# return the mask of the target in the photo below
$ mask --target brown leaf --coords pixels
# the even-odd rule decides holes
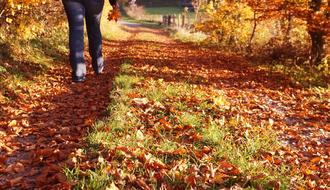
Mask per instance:
[[[146,184],[144,180],[140,179],[138,179],[135,181],[140,188],[144,190],[151,190],[151,188]]]
[[[0,165],[4,164],[7,160],[7,156],[3,155],[0,155]]]
[[[9,182],[12,187],[17,185],[18,184],[22,181],[23,177],[19,177],[9,180]]]
[[[14,173],[19,173],[23,172],[25,168],[23,164],[19,162],[18,163],[14,163],[10,165],[6,168],[6,172],[11,173],[16,172]]]
[[[62,183],[66,183],[67,181],[67,180],[66,176],[62,173],[56,173],[58,174],[54,175],[54,179],[59,182]]]
[[[267,184],[272,187],[273,187],[274,190],[279,190],[280,188],[281,183],[282,182],[273,180],[274,181],[271,181]]]

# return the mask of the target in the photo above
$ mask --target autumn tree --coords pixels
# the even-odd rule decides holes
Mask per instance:
[[[304,28],[306,35],[309,35],[310,42],[305,42],[306,44],[310,44],[310,62],[315,65],[319,64],[326,56],[326,39],[329,38],[330,18],[330,0],[253,0],[214,0],[208,2],[206,7],[209,7],[206,15],[208,18],[199,25],[199,29],[216,37],[223,40],[228,33],[232,36],[228,38],[233,38],[232,33],[236,39],[240,37],[240,43],[246,43],[248,48],[251,49],[253,40],[257,34],[258,24],[262,22],[266,23],[270,21],[274,23],[279,23],[281,33],[277,33],[275,37],[281,38],[281,43],[283,48],[291,46],[291,38],[290,33],[295,27]],[[275,30],[276,26],[271,27]],[[293,25],[295,21],[296,26]],[[249,35],[248,39],[245,37]],[[233,31],[239,31],[238,33]]]
[[[329,9],[330,1],[328,0],[327,2],[320,0],[311,0],[309,3],[309,10],[307,16],[304,18],[307,20],[308,28],[308,32],[311,38],[311,62],[314,63],[320,63],[325,56],[324,54],[325,52],[325,44],[326,36],[329,35]]]
[[[202,22],[196,24],[196,29],[209,34],[211,41],[230,47],[235,47],[241,49],[246,49],[242,47],[249,43],[250,35],[251,30],[250,21],[253,17],[253,11],[249,5],[245,1],[235,0],[228,0],[224,1],[219,0],[209,1],[205,6],[205,17]]]
[[[310,55],[311,59],[311,63],[315,64],[319,64],[325,56],[325,48],[326,38],[329,34],[329,10],[330,0],[299,0],[301,1],[293,0],[260,1],[254,0],[248,0],[249,5],[255,10],[263,14],[264,19],[277,19],[285,22],[282,22],[282,26],[286,23],[286,30],[284,33],[284,42],[290,43],[289,37],[290,31],[293,29],[292,22],[293,19],[298,19],[304,22],[307,27],[307,31],[310,37],[311,43]]]

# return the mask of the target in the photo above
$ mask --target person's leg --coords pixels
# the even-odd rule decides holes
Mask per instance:
[[[67,15],[69,26],[69,38],[70,58],[70,62],[72,69],[72,77],[73,81],[79,82],[85,80],[86,71],[86,67],[84,59],[84,23],[85,9],[81,1],[82,0],[63,0],[63,4]]]
[[[94,71],[96,74],[100,74],[102,71],[104,66],[103,63],[104,61],[102,55],[102,36],[100,28],[100,23],[104,2],[104,0],[83,0],[86,10],[86,15],[85,13],[86,20],[86,24],[88,36],[89,46],[89,52],[92,58],[92,64]]]

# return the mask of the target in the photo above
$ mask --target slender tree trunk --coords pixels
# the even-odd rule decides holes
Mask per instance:
[[[194,0],[193,3],[193,5],[195,13],[195,21],[198,21],[200,8],[202,2],[200,1],[202,0]]]
[[[199,7],[196,7],[195,10],[195,21],[198,21],[199,15]]]
[[[249,40],[248,51],[251,52],[252,52],[252,42],[254,38],[256,32],[257,24],[257,11],[254,11],[253,22],[253,29]]]
[[[292,17],[291,13],[288,13],[287,20],[288,24],[287,22],[287,26],[284,38],[283,45],[291,46],[290,38],[290,34],[292,27]]]
[[[0,19],[1,19],[3,14],[4,14],[6,6],[6,3],[8,2],[4,1],[0,3]]]
[[[310,35],[312,44],[311,49],[311,63],[314,64],[319,64],[322,60],[324,56],[324,48],[325,42],[324,33],[321,31],[310,31],[309,34]]]

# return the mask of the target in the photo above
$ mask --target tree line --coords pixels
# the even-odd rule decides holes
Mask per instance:
[[[309,36],[305,44],[309,44],[309,50],[310,62],[317,65],[327,58],[328,46],[330,30],[330,0],[192,0],[192,4],[199,18],[196,28],[208,34],[219,43],[225,41],[229,44],[237,43],[244,44],[247,51],[252,49],[257,38],[256,34],[259,28],[267,21],[273,20],[275,24],[282,30],[273,35],[276,37],[281,36],[282,45],[288,47],[292,46],[290,33],[298,29]],[[0,0],[0,28],[7,30],[8,34],[23,31],[27,28],[31,28],[31,26],[40,24],[40,22],[48,24],[57,20],[63,20],[63,18],[59,19],[62,8],[59,1],[41,0]]]

